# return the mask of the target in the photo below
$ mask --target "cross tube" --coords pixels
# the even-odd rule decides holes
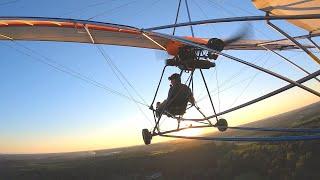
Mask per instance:
[[[244,22],[253,21],[272,20],[279,20],[298,19],[320,19],[320,14],[308,14],[306,15],[292,15],[272,16],[253,16],[239,17],[221,18],[217,19],[213,19],[198,21],[188,22],[175,24],[160,26],[142,29],[144,31],[149,31],[165,29],[177,27],[181,27],[193,25],[209,24],[216,23],[236,22]]]

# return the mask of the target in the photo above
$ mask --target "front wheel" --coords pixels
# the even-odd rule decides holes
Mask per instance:
[[[145,144],[148,145],[151,143],[152,136],[149,130],[147,129],[143,129],[142,132],[143,139]]]
[[[228,127],[228,124],[226,119],[219,119],[217,123],[216,122],[216,126],[220,132],[226,131]]]

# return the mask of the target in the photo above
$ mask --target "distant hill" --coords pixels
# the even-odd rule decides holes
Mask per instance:
[[[310,105],[291,111],[281,114],[253,122],[241,125],[241,126],[248,127],[272,127],[285,128],[308,127],[320,127],[320,101],[318,102]],[[253,135],[257,136],[262,135],[273,135],[278,134],[280,133],[268,132],[250,131],[232,130],[228,130],[225,132],[219,132],[209,133],[205,135],[208,136],[249,136]]]
[[[258,180],[279,179],[301,179],[316,180],[320,179],[320,173],[318,169],[318,165],[320,161],[320,141],[308,141],[272,143],[217,143],[210,141],[180,140],[175,140],[170,142],[153,144],[148,146],[139,146],[113,149],[82,152],[32,155],[0,155],[0,179],[80,179],[155,179],[159,180],[166,179],[211,179]],[[252,127],[320,127],[320,102],[293,111],[244,125]],[[230,131],[223,133],[215,133],[210,135],[221,136],[235,135],[239,136],[248,135],[265,135],[264,133],[235,131]]]
[[[270,117],[261,120],[241,125],[248,127],[307,127],[308,124],[305,122],[313,122],[308,126],[313,125],[317,125],[314,127],[320,127],[320,101],[310,105],[291,111],[278,115]],[[196,141],[199,143],[197,140],[183,140],[179,139],[167,142],[157,143],[150,146],[136,146],[121,148],[107,149],[103,150],[85,151],[78,152],[60,153],[38,154],[24,154],[10,155],[0,154],[0,160],[6,157],[13,159],[44,159],[49,158],[53,159],[64,158],[76,158],[98,156],[110,156],[122,152],[129,152],[144,149],[150,150],[162,148],[167,148],[173,144],[185,143],[185,141],[190,141],[188,142]],[[244,136],[253,135],[251,134],[259,135],[259,132],[248,132],[236,130],[229,130],[223,133],[217,132],[206,134],[206,136]],[[265,135],[267,132],[260,132],[261,135]],[[268,135],[273,134],[271,133],[267,133]]]
[[[243,126],[258,127],[292,127],[296,126],[301,122],[306,120],[307,119],[319,118],[320,116],[320,100],[319,102],[300,108],[295,110],[278,115],[261,120],[246,124],[246,125]]]

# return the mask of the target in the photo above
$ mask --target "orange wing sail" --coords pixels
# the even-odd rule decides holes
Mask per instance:
[[[304,0],[306,1],[300,0],[252,0],[253,4],[257,7],[256,8],[266,12],[269,12],[270,14],[275,16],[280,15],[296,15],[319,14],[320,10],[320,1],[318,0]],[[320,33],[320,19],[300,19],[296,20],[287,20],[291,23],[297,26],[306,30],[311,33]]]

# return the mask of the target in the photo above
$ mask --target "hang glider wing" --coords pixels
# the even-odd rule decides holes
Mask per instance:
[[[160,36],[155,32],[144,32],[140,29],[133,27],[121,25],[96,22],[70,19],[46,18],[10,17],[0,17],[0,40],[16,40],[39,41],[49,41],[72,42],[86,43],[103,44],[125,46],[145,48],[156,49],[162,50],[172,48],[178,48],[184,45],[182,43]],[[257,44],[262,43],[266,41],[250,40],[241,40],[229,44],[224,48],[227,50],[265,50]],[[268,48],[274,50],[294,49],[298,48],[294,44],[287,41],[268,43]],[[207,43],[208,39],[195,38],[189,37],[182,37],[193,42],[205,45]]]
[[[104,44],[126,46],[146,48],[159,49],[160,47],[142,35],[142,32],[137,28],[127,26],[112,24],[78,20],[66,19],[44,18],[0,18],[0,40],[19,40],[42,41],[49,41],[72,42],[87,43]],[[152,39],[163,45],[167,44],[168,40],[166,39],[151,35]]]
[[[252,0],[253,4],[259,9],[263,11],[268,12],[272,15],[276,16],[283,15],[300,15],[315,14],[319,14],[320,10],[320,1],[318,0]],[[297,20],[287,20],[291,23],[297,26],[306,30],[311,33],[319,33],[320,31],[320,19],[310,19],[306,20],[304,19],[301,19]]]

